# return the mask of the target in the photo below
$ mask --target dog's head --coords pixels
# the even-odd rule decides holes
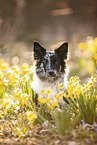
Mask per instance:
[[[34,58],[36,61],[36,72],[39,78],[43,80],[44,81],[53,82],[55,81],[65,73],[65,70],[66,66],[65,61],[67,58],[68,47],[68,43],[66,42],[62,44],[59,48],[53,51],[46,51],[46,49],[42,47],[39,43],[35,41],[34,44],[34,49],[33,47],[34,54]]]

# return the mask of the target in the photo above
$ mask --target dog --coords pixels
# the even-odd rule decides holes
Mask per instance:
[[[51,88],[54,92],[58,91],[56,90],[58,83],[62,83],[66,88],[67,82],[67,74],[66,61],[68,53],[68,42],[64,42],[63,44],[53,51],[47,51],[39,42],[35,41],[34,40],[33,54],[34,60],[35,60],[33,80],[34,80],[33,85],[33,89],[36,93],[37,95],[36,99],[39,95],[40,91],[39,91],[42,87],[43,89],[47,88]]]

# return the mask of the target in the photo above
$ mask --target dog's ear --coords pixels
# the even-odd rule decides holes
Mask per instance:
[[[66,58],[67,60],[68,47],[68,42],[66,42],[62,44],[59,48],[55,50],[55,54],[56,52],[60,57],[60,58],[65,60]]]
[[[34,41],[34,49],[33,47],[34,55],[34,59],[38,60],[42,58],[41,57],[45,54],[46,50],[47,49],[45,49],[36,41]]]

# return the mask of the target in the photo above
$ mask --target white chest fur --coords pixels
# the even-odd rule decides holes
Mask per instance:
[[[65,74],[62,75],[58,80],[51,83],[47,82],[49,81],[44,81],[40,80],[35,71],[35,68],[34,71],[33,80],[34,80],[31,85],[33,86],[31,86],[35,92],[39,95],[40,93],[40,89],[51,88],[51,89],[53,92],[57,92],[58,91],[57,88],[58,83],[62,83],[64,86],[65,89],[67,85],[67,73],[68,69],[67,68]]]

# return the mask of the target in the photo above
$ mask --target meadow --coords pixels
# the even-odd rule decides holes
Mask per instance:
[[[79,43],[78,48],[80,49],[82,56],[77,62],[79,67],[77,74],[81,71],[82,67],[88,62],[87,70],[90,77],[83,82],[79,77],[74,75],[74,70],[71,70],[69,77],[67,86],[64,92],[64,84],[59,84],[55,87],[57,87],[57,92],[53,92],[53,100],[49,97],[52,92],[51,88],[45,88],[47,89],[42,88],[40,91],[40,95],[38,98],[38,104],[36,107],[34,100],[35,96],[35,92],[34,92],[32,87],[33,79],[33,65],[30,65],[26,62],[21,65],[16,65],[10,66],[2,57],[0,60],[0,143],[3,144],[47,144],[51,145],[56,144],[87,144],[91,143],[96,144],[97,142],[97,83],[97,38],[93,38],[95,39],[90,39],[83,43],[83,42]],[[68,103],[61,98],[64,96]]]

